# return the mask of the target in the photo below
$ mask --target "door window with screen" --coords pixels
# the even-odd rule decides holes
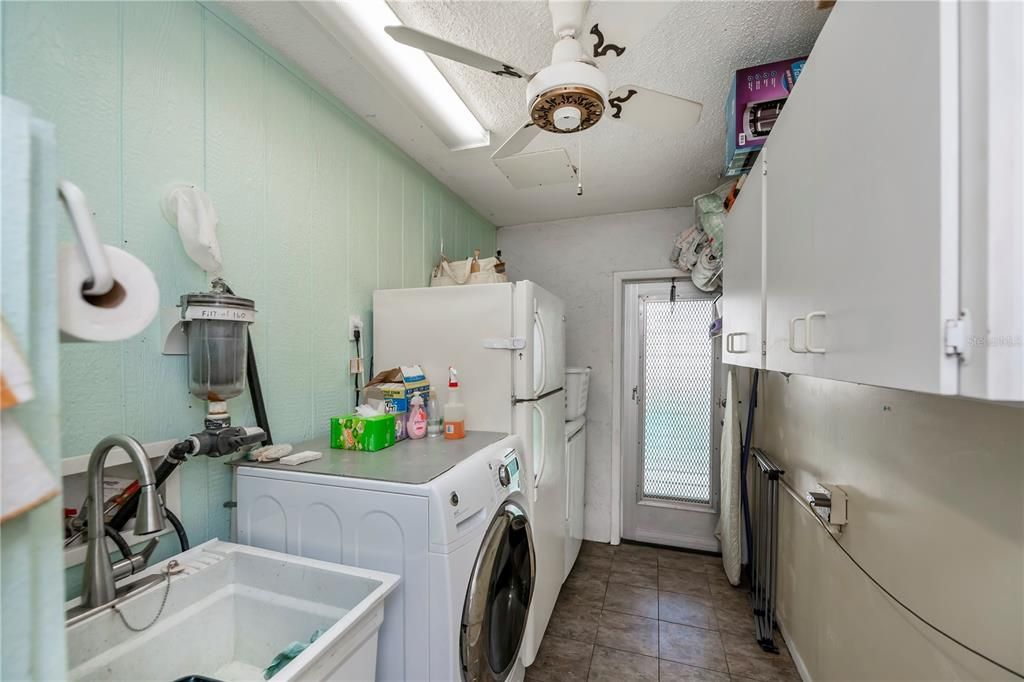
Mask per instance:
[[[640,451],[637,490],[639,499],[711,505],[712,501],[712,467],[714,450],[712,439],[712,413],[715,394],[715,351],[707,329],[713,316],[712,298],[681,298],[674,301],[657,297],[644,297],[640,309],[641,382],[640,393],[642,397],[639,430]]]

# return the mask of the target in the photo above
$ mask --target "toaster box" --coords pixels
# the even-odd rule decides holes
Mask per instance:
[[[365,417],[352,415],[331,418],[330,443],[331,448],[371,452],[379,451],[395,444],[395,417],[391,414],[385,414]]]
[[[419,366],[413,365],[384,370],[375,375],[363,390],[363,402],[381,412],[395,415],[396,440],[403,440],[406,436],[407,415],[409,410],[409,401],[416,395],[421,395],[425,404],[429,397],[430,385]]]
[[[762,147],[796,82],[806,62],[806,56],[741,69],[735,72],[726,105],[727,140],[725,160],[725,176],[734,176],[746,173],[751,167],[758,152]]]

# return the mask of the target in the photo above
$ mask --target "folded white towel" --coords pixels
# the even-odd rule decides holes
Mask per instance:
[[[282,457],[279,461],[284,464],[293,465],[297,465],[322,458],[322,453],[313,451],[303,451]]]

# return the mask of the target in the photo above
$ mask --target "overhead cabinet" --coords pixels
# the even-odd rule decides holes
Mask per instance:
[[[925,392],[1024,401],[1024,245],[1022,231],[1021,129],[999,128],[1010,140],[978,139],[977,122],[967,131],[964,104],[977,108],[974,117],[1012,116],[1019,125],[1022,75],[1020,39],[1024,22],[1005,15],[1022,12],[1019,4],[890,3],[840,3],[834,8],[761,155],[761,165],[749,177],[727,221],[723,308],[726,363]],[[994,31],[1003,31],[999,80],[990,77],[994,54],[964,79],[988,83],[992,91],[978,92],[979,84],[960,81],[965,49],[991,50]],[[964,216],[964,206],[990,194],[988,185],[997,177],[1005,191],[1000,200],[1017,205],[1016,212],[1001,209],[1005,223],[985,226],[981,209]],[[1007,160],[1000,168],[966,170],[967,142]],[[762,359],[731,351],[740,336],[764,341]],[[1003,330],[1004,341],[1017,338],[1017,347],[981,343],[995,326]],[[976,263],[979,253],[1003,271],[998,276]],[[761,316],[755,314],[753,282],[760,277]],[[972,327],[973,310],[986,312],[984,327]],[[998,113],[993,108],[998,83],[1003,87]],[[1002,239],[1006,252],[993,248],[992,239]],[[968,276],[987,283],[982,292]],[[993,295],[1006,303],[993,306]]]

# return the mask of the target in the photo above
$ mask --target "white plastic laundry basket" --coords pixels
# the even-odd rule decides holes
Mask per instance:
[[[591,368],[566,367],[565,390],[566,398],[565,421],[571,421],[577,419],[585,414],[588,395]]]

